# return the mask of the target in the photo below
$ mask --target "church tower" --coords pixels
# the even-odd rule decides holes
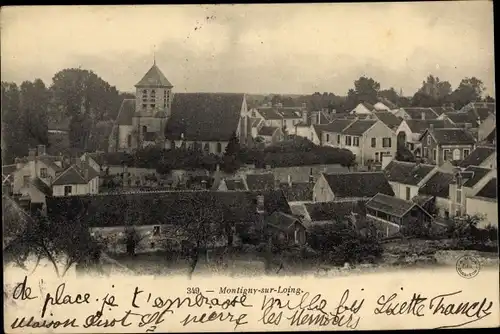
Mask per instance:
[[[170,117],[173,96],[172,91],[173,86],[158,67],[155,60],[152,66],[140,81],[136,84],[135,111],[132,124],[134,136],[133,147],[141,147],[145,144],[150,143],[162,144],[164,140],[164,129],[167,121]]]
[[[139,82],[135,85],[136,89],[136,113],[155,115],[158,112],[164,112],[168,118],[171,113],[172,91],[173,86],[158,67],[155,60],[153,65]]]

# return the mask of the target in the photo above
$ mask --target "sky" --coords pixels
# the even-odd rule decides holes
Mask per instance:
[[[392,87],[406,95],[413,95],[430,73],[450,82],[455,89],[462,78],[475,76],[483,81],[489,94],[494,95],[494,76],[493,7],[490,1],[438,1],[440,2],[382,3],[288,4],[152,6],[49,6],[3,7],[1,13],[1,80],[20,82],[40,78],[49,86],[55,73],[65,68],[81,68],[91,70],[121,91],[134,92],[134,86],[152,65],[153,58],[174,87],[174,92],[243,92],[251,94],[309,94],[319,91],[345,95],[359,76],[373,77],[385,89]]]

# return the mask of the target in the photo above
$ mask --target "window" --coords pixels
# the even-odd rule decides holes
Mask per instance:
[[[359,147],[359,137],[353,137],[353,146],[358,147]]]
[[[155,92],[154,88],[151,92],[151,97],[155,97],[156,92]]]
[[[326,137],[326,142],[329,142],[330,138],[329,139],[329,135],[327,132]]]
[[[72,191],[72,186],[64,186],[64,196],[67,196],[71,195]]]
[[[427,135],[426,141],[427,139],[427,145],[430,145],[431,144],[431,140],[430,135]]]
[[[376,138],[371,138],[371,147],[376,147]]]
[[[48,177],[47,168],[41,168],[40,171],[40,177],[42,178],[46,178]]]
[[[154,109],[155,108],[155,104],[150,104],[150,107]]]
[[[256,115],[255,111],[252,111],[251,115],[253,116],[251,117],[256,117]]]
[[[132,136],[130,135],[128,135],[127,140],[127,146],[129,147],[133,146],[131,145],[132,143]]]
[[[446,161],[449,159],[449,153],[450,153],[449,149],[444,149],[443,152],[443,160]]]
[[[375,155],[375,162],[379,162],[379,152],[376,152]]]
[[[406,200],[410,200],[411,198],[411,191],[410,187],[406,187]]]
[[[28,189],[30,182],[30,177],[28,174],[27,176],[23,176],[23,183],[24,187],[27,187]]]
[[[458,149],[454,149],[453,152],[453,160],[458,161],[456,160],[460,160],[460,150]]]
[[[345,145],[350,146],[351,146],[351,136],[346,136],[345,139]]]
[[[433,149],[433,160],[436,161],[437,159],[437,150],[435,149]]]
[[[221,153],[222,151],[222,147],[221,143],[217,143],[217,153]]]
[[[340,144],[341,142],[341,136],[339,135],[337,135],[337,143]]]
[[[444,217],[447,219],[449,219],[450,215],[449,216],[449,212],[450,211],[446,210],[444,212]]]
[[[142,109],[146,109],[147,108],[147,104],[142,104]]]
[[[160,227],[161,226],[157,225],[153,227],[153,236],[159,236],[160,234]]]
[[[464,149],[463,152],[463,157],[466,158],[469,154],[470,153],[469,149]]]
[[[425,147],[423,149],[423,156],[427,158],[428,158],[428,149],[429,148]]]
[[[384,138],[383,139],[383,146],[384,148],[389,147],[391,147],[391,138],[386,138],[388,137]]]

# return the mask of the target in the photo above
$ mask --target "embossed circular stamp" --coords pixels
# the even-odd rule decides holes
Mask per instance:
[[[464,278],[469,279],[474,277],[477,276],[480,270],[480,263],[478,259],[470,255],[462,255],[457,261],[456,265],[456,269],[459,275]]]

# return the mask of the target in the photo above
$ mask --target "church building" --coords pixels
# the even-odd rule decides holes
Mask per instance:
[[[169,149],[178,148],[197,149],[207,153],[222,155],[231,137],[235,134],[242,145],[248,144],[251,140],[248,109],[245,94],[239,93],[172,93],[173,86],[155,63],[136,85],[135,99],[125,99],[122,103],[110,139],[109,151],[131,152],[141,146],[156,145]]]

